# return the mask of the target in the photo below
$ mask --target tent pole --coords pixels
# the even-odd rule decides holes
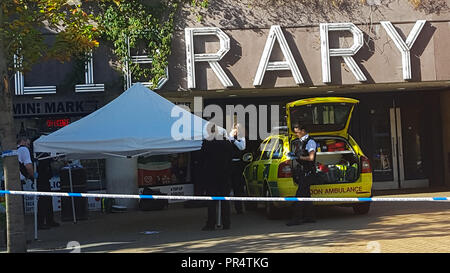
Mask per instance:
[[[51,159],[65,156],[67,155],[63,154],[58,154],[60,155],[51,156],[41,157],[37,158],[38,160],[39,161],[47,159]]]
[[[221,219],[221,200],[219,200],[218,202],[218,206],[217,221],[217,226],[220,226],[218,227],[222,226]]]
[[[72,195],[71,199],[72,207],[73,218],[73,222],[76,223],[76,217],[74,201],[74,197]],[[69,177],[70,187],[70,191],[73,193],[72,175],[70,163],[69,165]]]
[[[37,240],[38,240],[37,222],[38,218],[37,220],[38,215],[37,214],[37,198],[38,198],[35,194],[34,199],[34,239]],[[37,193],[37,175],[39,175],[37,172],[37,165],[35,159],[33,163],[34,171],[35,175],[34,176],[34,189]],[[33,153],[34,158],[36,158],[36,153]]]

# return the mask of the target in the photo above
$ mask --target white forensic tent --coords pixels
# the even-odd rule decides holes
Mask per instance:
[[[85,117],[46,136],[42,136],[34,142],[34,153],[49,153],[53,156],[60,154],[69,159],[99,159],[113,157],[133,158],[142,155],[154,155],[180,153],[200,150],[203,140],[207,135],[207,121],[191,113],[182,107],[176,105],[137,82],[118,97],[106,105]],[[35,202],[35,237],[37,240],[36,207]],[[225,130],[219,126],[219,131]]]
[[[127,90],[114,100],[87,116],[46,136],[42,136],[34,142],[34,153],[59,153],[73,159],[80,158],[84,159],[91,158],[97,159],[117,156],[122,157],[134,157],[145,154],[150,155],[188,152],[200,149],[206,132],[207,121],[174,104],[141,84],[137,83]]]

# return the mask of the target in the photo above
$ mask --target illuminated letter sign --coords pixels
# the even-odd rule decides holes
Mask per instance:
[[[259,65],[256,74],[253,85],[255,86],[259,86],[261,85],[266,71],[287,70],[291,70],[296,84],[300,84],[304,83],[304,81],[289,47],[281,29],[280,25],[275,25],[271,27]],[[268,62],[271,55],[275,40],[278,40],[281,49],[286,61]]]
[[[412,47],[427,20],[418,20],[415,24],[413,28],[405,41],[402,40],[402,39],[392,24],[388,21],[381,21],[381,24],[385,29],[390,37],[394,42],[396,46],[400,51],[402,55],[402,59],[403,79],[406,80],[410,80],[412,77],[411,72],[410,51]]]
[[[56,86],[34,86],[28,87],[24,86],[24,76],[22,72],[18,71],[17,71],[14,76],[15,82],[15,95],[26,95],[55,94],[56,92]],[[16,55],[14,55],[14,66],[17,68],[22,60]]]
[[[144,64],[151,64],[153,60],[151,57],[142,55],[134,55],[130,56],[131,60],[130,61],[131,63]],[[129,68],[129,64],[130,63],[126,62],[126,67],[124,71],[125,77],[125,82],[126,84],[125,89],[127,89],[131,87],[134,83],[133,81],[132,83],[132,74],[130,69]],[[165,70],[165,77],[163,77],[158,81],[157,85],[154,89],[156,90],[161,88],[169,79],[168,67],[166,67]],[[147,87],[151,89],[153,88],[153,83],[151,82],[139,82],[142,84]]]
[[[125,90],[126,90],[131,87],[134,83],[132,80],[132,75],[131,70],[129,66],[129,63],[144,64],[150,64],[154,61],[153,60],[150,56],[144,55],[131,55],[130,44],[129,38],[127,38],[128,54],[129,58],[130,56],[130,61],[125,61],[125,65],[123,70],[125,79]],[[153,83],[151,82],[139,82],[148,88],[152,89],[154,88],[155,90],[159,89],[169,80],[169,76],[168,67],[166,67],[165,70],[165,77],[162,77],[158,82],[156,87],[153,87]]]
[[[15,95],[33,95],[52,94],[56,94],[56,86],[34,86],[28,87],[24,86],[24,76],[22,72],[18,71],[14,75],[15,81]],[[104,84],[95,84],[93,76],[93,55],[91,51],[88,55],[89,59],[86,63],[85,70],[85,84],[81,84],[75,85],[75,92],[104,92]],[[16,68],[20,65],[21,59],[16,55],[14,55],[14,63]]]
[[[331,83],[330,61],[330,57],[335,57],[342,56],[345,62],[357,79],[357,80],[362,82],[368,80],[365,76],[354,60],[352,56],[356,54],[363,45],[363,32],[352,23],[321,23],[320,26],[321,48],[322,66],[322,77],[324,83]],[[330,31],[349,31],[353,34],[353,38],[354,42],[353,46],[349,48],[329,48],[329,41],[328,32]]]
[[[90,58],[86,61],[85,68],[85,84],[81,84],[75,85],[75,92],[79,93],[82,92],[103,92],[104,90],[104,84],[95,84],[94,82],[93,55],[92,51],[88,54],[88,58]]]
[[[219,64],[218,61],[220,61],[223,57],[230,49],[230,39],[220,28],[214,27],[205,27],[203,28],[186,28],[185,31],[186,55],[187,74],[188,84],[188,88],[191,89],[196,88],[195,69],[195,62],[208,62],[214,72],[217,76],[224,87],[231,87],[234,85]],[[212,35],[218,37],[220,42],[220,50],[214,53],[195,54],[194,49],[194,36],[201,36],[210,36]]]

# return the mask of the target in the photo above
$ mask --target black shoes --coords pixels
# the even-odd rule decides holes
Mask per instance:
[[[39,229],[37,230],[47,230],[53,227],[59,227],[60,225],[59,223],[55,222],[51,222],[47,224],[38,224],[37,228]]]
[[[290,221],[286,223],[287,226],[291,226],[298,225],[302,224],[302,222],[297,220],[292,220],[294,221]]]
[[[56,222],[52,222],[48,224],[48,226],[53,227],[59,227],[60,225],[60,224]]]
[[[46,224],[41,224],[37,226],[37,229],[40,230],[46,230],[50,229],[50,226]]]
[[[206,225],[202,228],[202,231],[211,231],[215,230],[215,227],[214,226]]]
[[[302,220],[292,220],[285,224],[288,226],[300,225],[304,223],[314,223],[317,221],[314,219],[306,219]]]
[[[202,231],[214,231],[215,229],[215,227],[214,226],[206,225],[202,228]],[[230,225],[223,225],[222,229],[225,230],[229,230],[231,228]]]

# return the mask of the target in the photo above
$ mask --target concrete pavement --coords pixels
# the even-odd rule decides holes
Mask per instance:
[[[212,253],[233,252],[254,253],[258,252],[293,253],[310,252],[331,253],[364,253],[371,252],[394,253],[450,253],[450,202],[374,202],[368,215],[354,215],[351,208],[316,206],[317,223],[288,227],[284,224],[288,219],[274,220],[267,220],[262,210],[250,211],[242,215],[232,214],[232,226],[230,230],[200,231],[206,220],[206,208],[185,208],[180,204],[171,204],[168,210],[147,212],[139,211],[107,214],[91,212],[88,220],[80,221],[76,224],[64,221],[60,227],[39,231],[39,241],[32,240],[28,247],[29,252],[118,252],[136,253],[165,252],[173,253],[184,252],[205,252]],[[422,193],[397,193],[393,195],[382,195],[386,197],[399,197],[450,196],[450,191]],[[32,216],[27,220],[28,238],[33,239]],[[0,252],[5,251],[4,246]]]

